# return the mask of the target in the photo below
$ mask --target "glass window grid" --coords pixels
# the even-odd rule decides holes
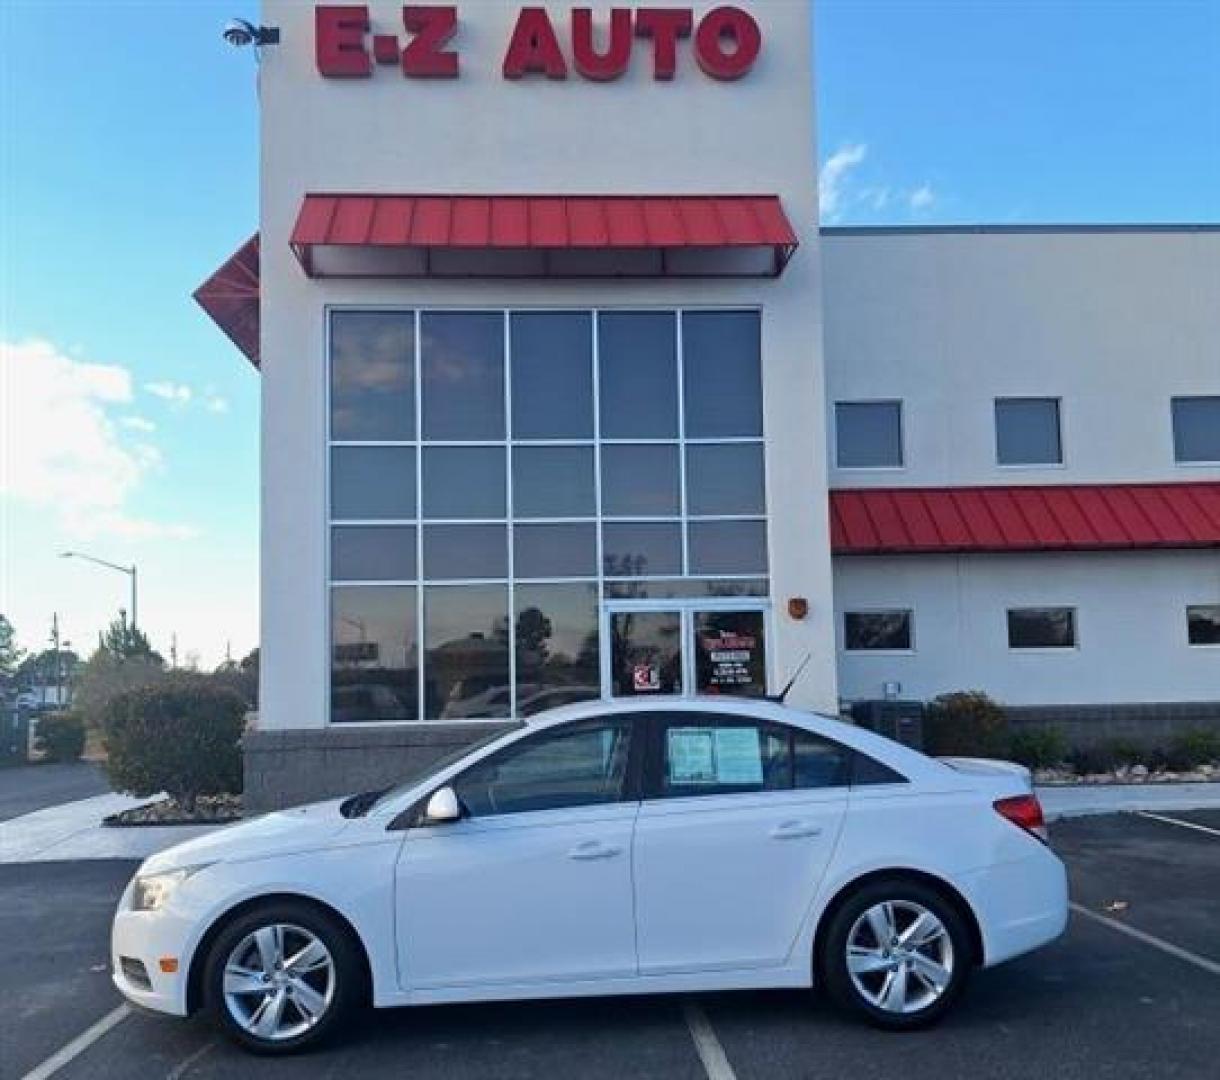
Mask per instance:
[[[769,567],[749,573],[691,575],[689,525],[693,522],[742,521],[769,523],[767,517],[755,515],[689,515],[687,501],[687,447],[702,445],[765,445],[765,433],[756,436],[686,437],[683,317],[686,310],[755,311],[761,320],[761,311],[744,307],[701,309],[664,309],[676,318],[678,438],[601,438],[599,319],[602,311],[657,309],[505,308],[471,307],[469,311],[499,310],[503,317],[505,438],[501,440],[434,440],[423,437],[422,346],[421,316],[428,310],[460,311],[468,309],[440,308],[346,307],[327,309],[326,344],[326,557],[328,612],[326,671],[329,685],[333,660],[330,593],[337,588],[416,586],[416,623],[419,635],[419,722],[427,722],[426,693],[425,593],[428,589],[477,585],[505,585],[507,592],[511,700],[510,715],[517,716],[515,584],[596,584],[599,611],[607,600],[606,584],[683,579],[713,581],[769,580]],[[353,310],[410,311],[415,322],[413,370],[415,438],[403,440],[347,440],[331,438],[331,336],[334,313]],[[514,439],[512,428],[512,314],[516,311],[586,311],[590,311],[593,412],[593,439]],[[330,452],[334,447],[411,447],[415,449],[416,517],[400,519],[349,519],[331,517]],[[506,518],[423,518],[423,448],[428,447],[485,447],[505,449]],[[517,447],[591,447],[594,451],[595,517],[513,517],[513,450]],[[679,447],[679,516],[660,516],[602,517],[601,449],[603,445],[657,445]],[[415,526],[416,578],[401,580],[336,580],[331,577],[330,546],[334,526]],[[433,579],[426,576],[424,562],[424,528],[436,525],[482,525],[505,525],[508,578]],[[576,577],[515,578],[513,536],[514,525],[578,524],[595,524],[596,575]],[[682,574],[667,573],[621,577],[604,573],[603,523],[670,523],[680,526]],[[468,723],[504,723],[503,719],[470,719]],[[764,490],[764,506],[770,502]]]

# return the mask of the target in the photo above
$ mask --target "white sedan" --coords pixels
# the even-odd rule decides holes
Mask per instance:
[[[554,997],[824,985],[836,1001],[884,1028],[914,1028],[939,1019],[959,995],[972,968],[991,966],[1050,942],[1066,927],[1067,895],[1064,866],[1047,845],[1042,813],[1023,768],[995,761],[937,760],[842,722],[764,702],[710,700],[592,703],[554,709],[387,790],[269,814],[169,849],[144,863],[122,896],[112,935],[114,980],[137,1005],[180,1016],[206,1008],[232,1037],[251,1050],[272,1053],[302,1049],[337,1031],[353,1008]]]

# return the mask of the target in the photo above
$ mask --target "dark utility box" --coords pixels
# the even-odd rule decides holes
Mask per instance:
[[[924,704],[918,701],[888,700],[872,700],[852,703],[851,715],[855,724],[918,750],[923,750],[923,730]]]

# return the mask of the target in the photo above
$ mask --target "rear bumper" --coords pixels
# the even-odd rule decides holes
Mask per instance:
[[[978,916],[984,949],[983,966],[989,967],[1036,949],[1054,940],[1064,932],[1068,919],[1068,896],[1066,867],[1050,849],[1038,844],[1026,859],[994,865],[967,875],[964,884]]]

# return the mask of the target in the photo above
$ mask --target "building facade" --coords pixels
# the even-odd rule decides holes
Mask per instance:
[[[254,809],[389,782],[411,764],[550,706],[584,698],[774,692],[804,664],[790,701],[830,711],[846,700],[983,688],[1012,706],[1220,703],[1220,232],[1186,230],[822,230],[817,225],[811,9],[802,2],[597,9],[488,3],[429,8],[266,2],[262,21],[281,33],[260,51],[261,218],[258,236],[199,290],[198,299],[262,371],[262,668],[258,722],[247,743],[247,800]]]

